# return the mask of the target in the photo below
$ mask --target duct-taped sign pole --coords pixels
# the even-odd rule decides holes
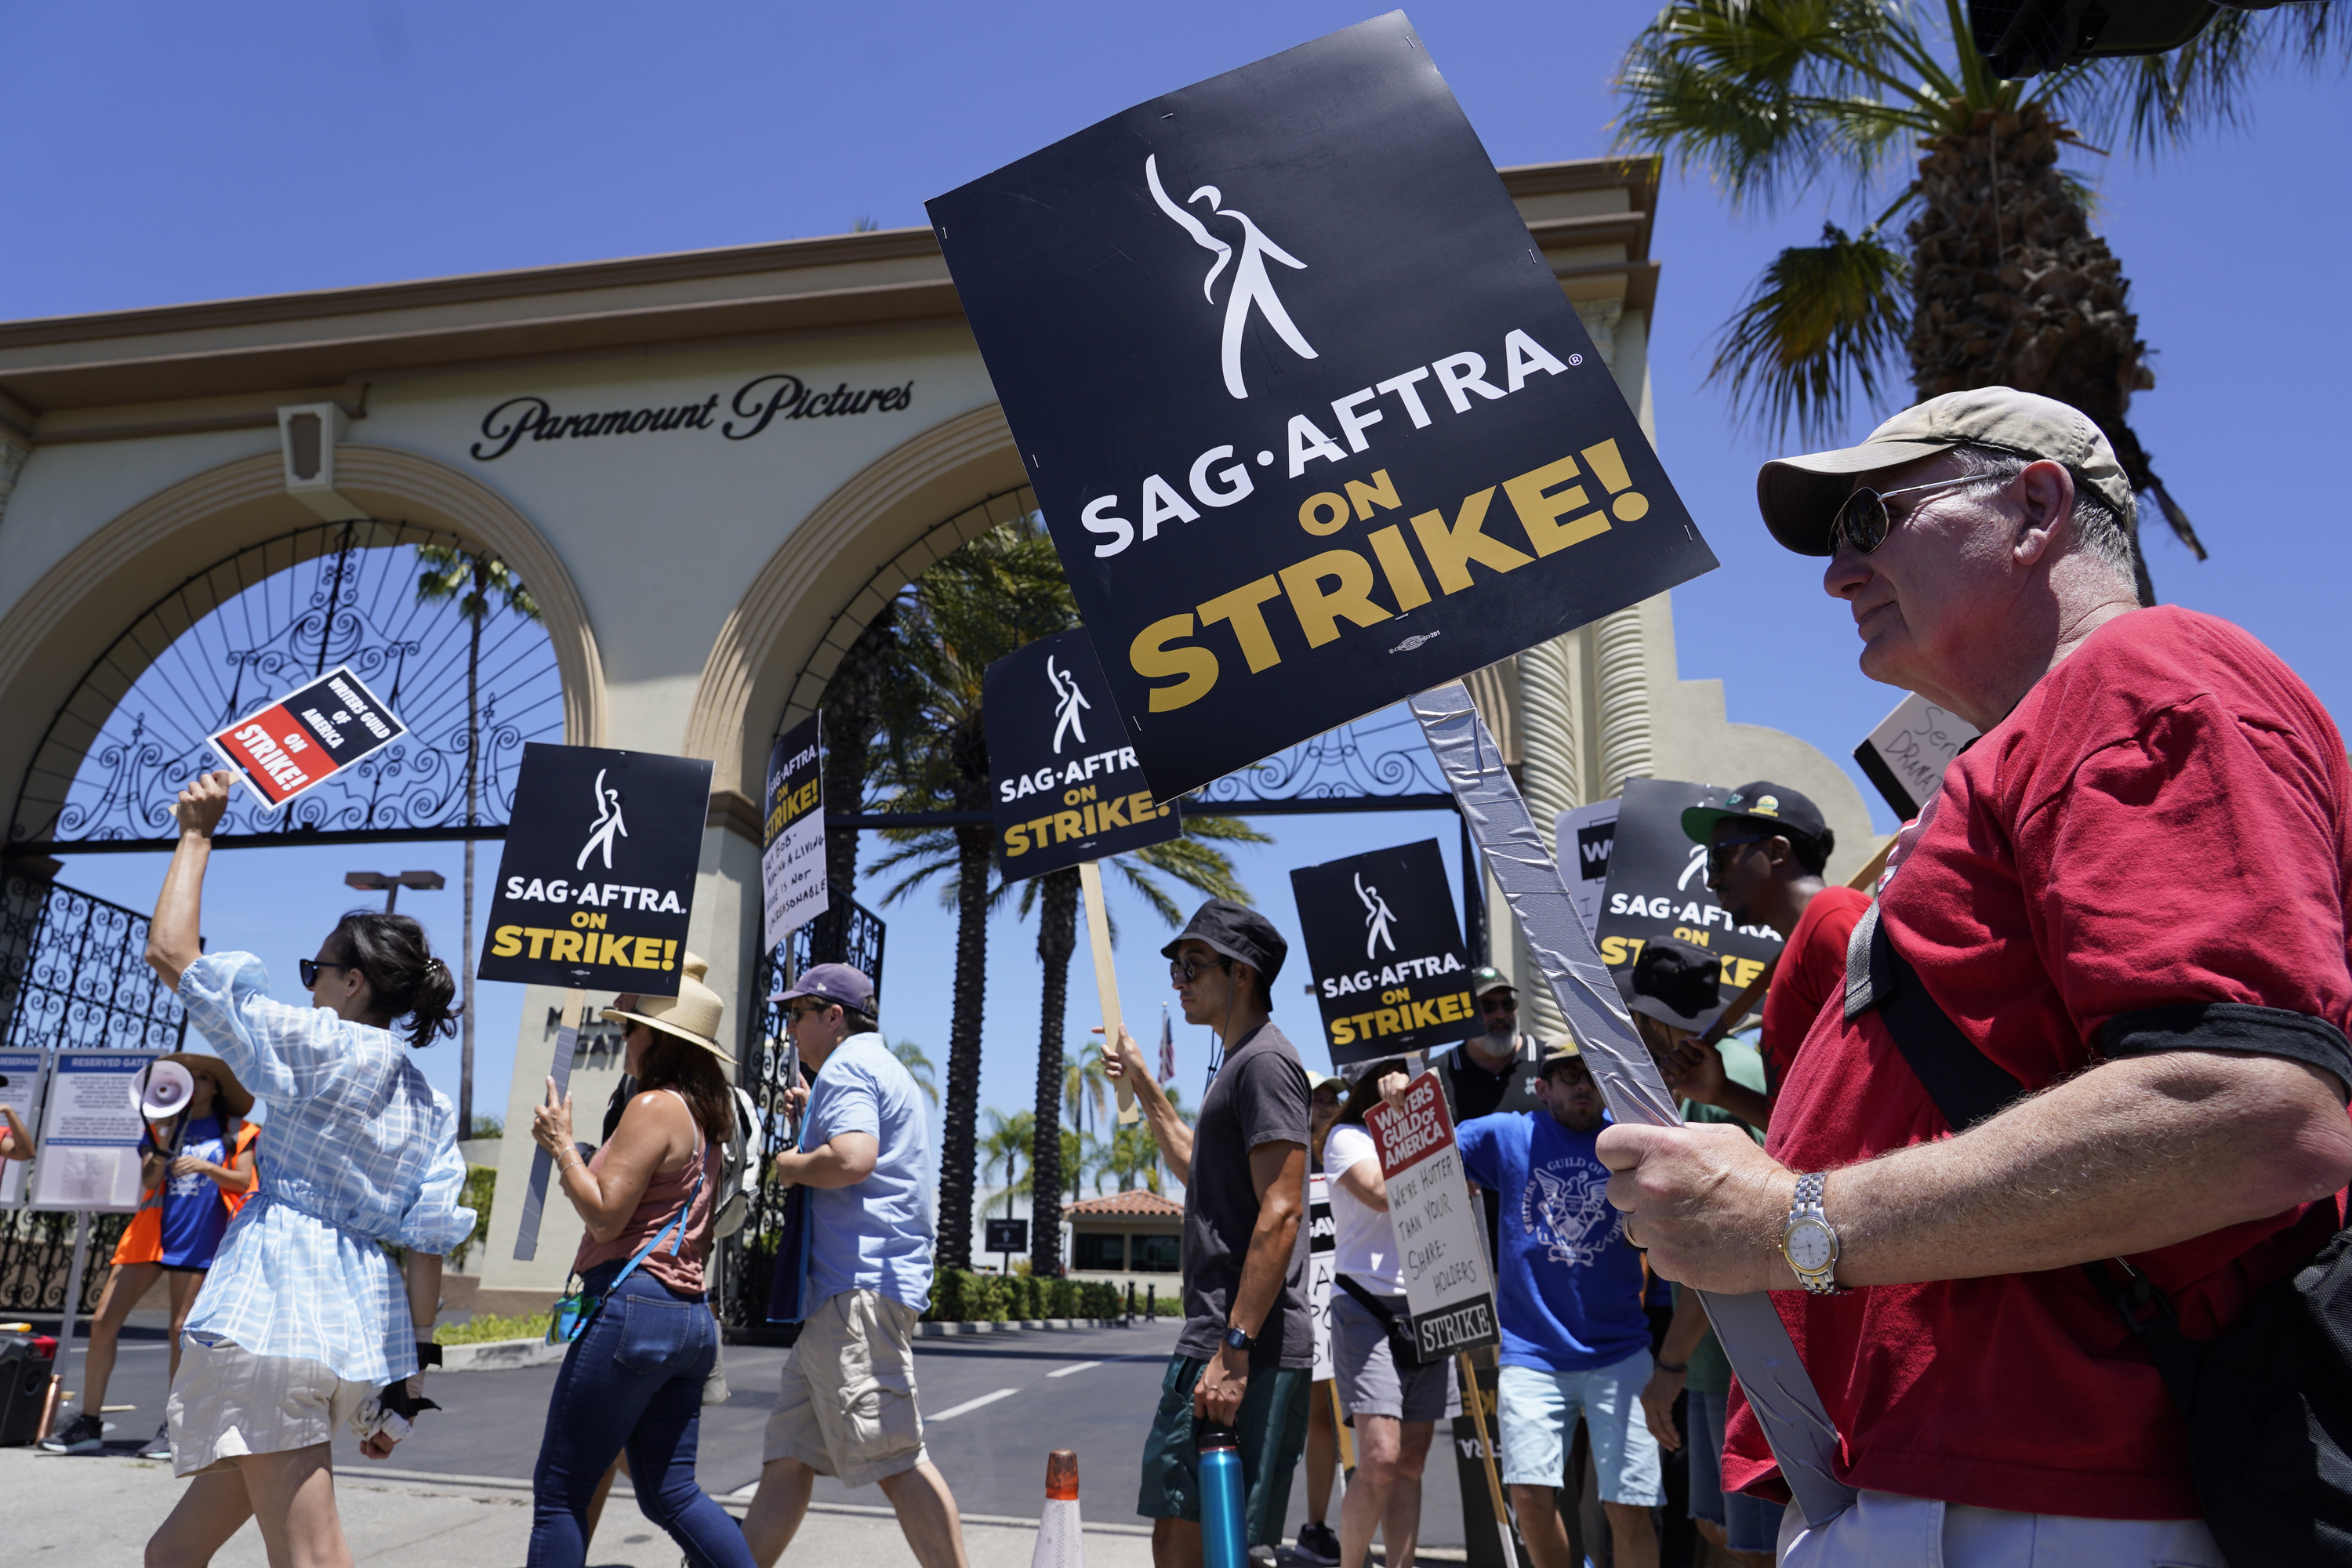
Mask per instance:
[[[1547,850],[1491,737],[1461,682],[1449,682],[1412,697],[1411,706],[1550,991],[1617,1121],[1663,1126],[1681,1125],[1676,1103],[1622,1006],[1617,989],[1573,905],[1553,856]],[[1819,1526],[1851,1505],[1854,1492],[1833,1473],[1837,1433],[1767,1293],[1730,1296],[1702,1293],[1710,1321],[1761,1422],[1784,1476],[1809,1522]]]

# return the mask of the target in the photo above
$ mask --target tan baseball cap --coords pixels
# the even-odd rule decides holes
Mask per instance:
[[[1758,479],[1759,507],[1774,538],[1795,552],[1823,557],[1832,553],[1830,527],[1858,475],[1913,462],[1962,445],[1990,447],[2025,458],[2058,461],[2124,517],[2132,515],[2131,488],[2106,438],[2088,417],[2067,404],[2001,385],[1943,395],[1906,410],[1879,426],[1860,446],[1777,459],[1762,465]]]

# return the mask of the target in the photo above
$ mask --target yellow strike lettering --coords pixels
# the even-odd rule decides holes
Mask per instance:
[[[1339,549],[1322,552],[1282,570],[1280,577],[1310,648],[1320,647],[1339,637],[1337,619],[1343,616],[1359,626],[1367,626],[1391,617],[1370,597],[1373,584],[1371,564],[1353,550]],[[1336,586],[1328,594],[1320,586],[1325,579],[1336,579]]]
[[[1753,983],[1766,966],[1762,962],[1736,957],[1731,962],[1735,971],[1733,983],[1743,989]]]
[[[630,955],[635,944],[635,939],[625,934],[605,931],[596,939],[598,950],[594,962],[602,964],[635,967]]]
[[[1377,1015],[1370,1012],[1364,1014],[1352,1016],[1348,1021],[1352,1024],[1359,1037],[1370,1038],[1373,1033],[1372,1026]]]
[[[1337,531],[1344,526],[1349,517],[1347,500],[1334,492],[1319,492],[1308,497],[1301,505],[1297,513],[1300,525],[1312,535],[1327,536]]]
[[[1083,807],[1084,835],[1088,837],[1094,837],[1099,830],[1096,805],[1089,802]]]
[[[1467,566],[1474,561],[1502,574],[1531,563],[1532,558],[1483,533],[1483,524],[1495,490],[1491,486],[1465,499],[1457,521],[1449,527],[1441,510],[1413,515],[1412,522],[1443,592],[1449,595],[1474,586]]]
[[[558,931],[552,934],[549,953],[551,960],[561,963],[579,963],[582,958],[582,934],[575,931]]]
[[[1590,505],[1585,489],[1580,485],[1547,494],[1580,472],[1574,458],[1565,458],[1506,481],[1503,487],[1538,556],[1546,556],[1610,530],[1608,520],[1597,509],[1563,524],[1556,521],[1564,514]]]
[[[1410,1026],[1415,1028],[1434,1026],[1437,1021],[1433,1001],[1414,1001],[1410,1003],[1407,1010]]]
[[[1052,819],[1057,843],[1084,837],[1081,815],[1076,811],[1065,811],[1055,814]]]
[[[541,958],[543,944],[556,933],[548,928],[526,928],[522,933],[529,942],[528,958],[534,960]]]
[[[630,966],[647,969],[659,969],[667,967],[664,962],[665,942],[661,939],[651,937],[635,938],[635,956],[630,962]]]
[[[1622,967],[1627,961],[1625,939],[1621,936],[1613,935],[1603,939],[1600,944],[1601,953],[1606,965],[1612,968]]]
[[[1353,1043],[1356,1037],[1349,1019],[1343,1017],[1333,1020],[1330,1026],[1333,1045],[1345,1046]]]
[[[1046,816],[1024,824],[1025,830],[1034,841],[1034,847],[1041,849],[1048,846],[1052,840],[1049,837],[1053,817]]]
[[[1353,506],[1358,521],[1370,520],[1375,506],[1389,510],[1401,510],[1402,502],[1387,470],[1380,469],[1373,474],[1370,482],[1349,479],[1344,487],[1349,500]]]
[[[1182,677],[1176,684],[1150,688],[1148,708],[1154,713],[1169,711],[1187,705],[1206,695],[1218,679],[1219,668],[1215,654],[1204,647],[1191,645],[1170,648],[1169,643],[1192,635],[1193,617],[1185,613],[1156,620],[1137,635],[1129,647],[1130,667],[1146,679],[1168,677]]]
[[[1633,522],[1646,515],[1649,506],[1645,496],[1630,490],[1631,478],[1613,438],[1582,450],[1582,455],[1612,495],[1609,510],[1620,521]]]
[[[1007,828],[1005,836],[1005,851],[1008,858],[1025,854],[1029,847],[1028,837],[1024,825],[1013,825]]]
[[[1431,595],[1398,525],[1391,525],[1373,531],[1367,537],[1401,611],[1409,611],[1431,602]]]
[[[1124,813],[1125,797],[1116,797],[1100,803],[1097,808],[1097,818],[1100,829],[1123,828],[1130,826],[1130,822]]]
[[[1155,808],[1148,791],[1139,791],[1127,797],[1127,807],[1130,819],[1137,824],[1166,815],[1166,808]]]
[[[1097,786],[1086,785],[1072,788],[1064,792],[1064,804],[1067,806],[1076,806],[1097,798],[1098,790]]]
[[[509,957],[518,955],[521,952],[520,927],[512,925],[498,927],[494,931],[492,952],[494,956]]]
[[[1280,595],[1282,591],[1275,577],[1269,574],[1204,603],[1197,607],[1203,625],[1223,621],[1229,622],[1251,672],[1255,674],[1281,662],[1259,605]]]
[[[1399,1009],[1392,1007],[1385,1007],[1378,1010],[1375,1016],[1378,1033],[1382,1036],[1402,1032],[1408,1026],[1403,1020]]]
[[[1460,1005],[1461,994],[1449,994],[1437,999],[1438,1017],[1441,1022],[1454,1022],[1464,1017]]]

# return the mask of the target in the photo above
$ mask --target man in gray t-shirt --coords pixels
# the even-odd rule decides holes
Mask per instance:
[[[1304,1220],[1310,1089],[1297,1051],[1270,1020],[1272,986],[1288,943],[1260,913],[1227,900],[1211,900],[1165,951],[1186,1021],[1215,1029],[1227,1053],[1193,1127],[1183,1124],[1125,1030],[1105,1052],[1108,1070],[1133,1089],[1166,1161],[1186,1187],[1182,1276],[1186,1321],[1169,1366],[1144,1454],[1139,1513],[1154,1520],[1154,1558],[1160,1568],[1202,1561],[1196,1421],[1234,1428],[1242,1462],[1247,1535],[1253,1544],[1273,1546],[1280,1542],[1293,1473],[1304,1447],[1313,1351],[1305,1290],[1308,1243]]]

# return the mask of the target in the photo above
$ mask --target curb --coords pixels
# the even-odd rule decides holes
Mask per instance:
[[[478,1372],[518,1369],[553,1363],[562,1360],[570,1345],[551,1345],[541,1338],[444,1345],[442,1373]]]
[[[1120,1328],[1129,1326],[1124,1318],[1104,1319],[1059,1319],[990,1321],[921,1321],[915,1327],[918,1337],[944,1337],[1022,1331],[1060,1331]]]

